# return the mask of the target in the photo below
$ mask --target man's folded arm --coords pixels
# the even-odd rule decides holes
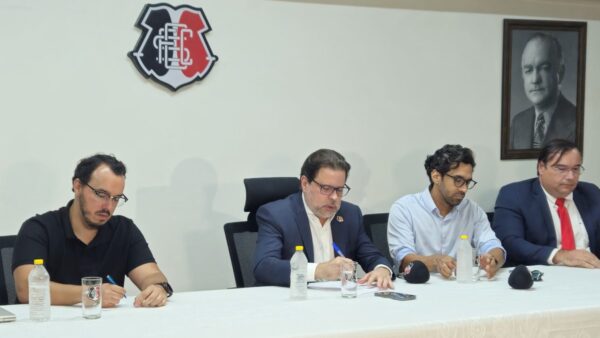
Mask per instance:
[[[77,285],[63,284],[55,282],[50,282],[51,305],[72,305],[81,302],[81,286]],[[29,299],[28,286],[28,278],[30,271],[34,268],[34,264],[25,264],[17,267],[13,272],[18,301],[21,303],[28,303]]]

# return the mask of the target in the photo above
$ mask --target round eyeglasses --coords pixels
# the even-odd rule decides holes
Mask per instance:
[[[478,182],[472,179],[466,180],[463,177],[459,176],[454,176],[449,174],[445,174],[445,176],[447,176],[453,179],[454,183],[457,188],[460,188],[466,185],[469,190],[473,188],[477,183]]]

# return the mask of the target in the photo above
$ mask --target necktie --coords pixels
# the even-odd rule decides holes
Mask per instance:
[[[544,130],[545,123],[544,114],[540,113],[537,118],[536,120],[534,134],[533,144],[533,148],[541,148],[545,135],[545,128]]]
[[[562,247],[563,250],[575,250],[575,244],[572,226],[569,214],[567,210],[564,205],[566,199],[562,198],[558,198],[555,203],[558,208],[557,210],[559,217],[561,225]]]

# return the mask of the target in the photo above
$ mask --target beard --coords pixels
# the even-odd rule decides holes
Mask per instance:
[[[101,222],[94,222],[91,218],[91,212],[87,210],[85,201],[83,197],[84,196],[80,196],[78,201],[80,207],[80,211],[83,218],[84,225],[90,228],[94,229],[98,229],[106,223],[110,218],[111,214],[108,209],[102,209],[96,212],[96,214],[104,214],[108,215],[107,221]]]
[[[442,196],[445,202],[450,206],[454,207],[460,204],[466,195],[461,193],[456,193],[452,195],[449,196],[444,193],[446,192],[442,192]]]

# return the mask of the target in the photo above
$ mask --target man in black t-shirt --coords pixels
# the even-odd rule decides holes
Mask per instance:
[[[21,226],[14,249],[12,266],[18,299],[22,303],[28,303],[28,276],[33,267],[33,260],[39,258],[44,259],[44,264],[49,273],[51,281],[50,287],[52,305],[71,305],[81,302],[81,278],[87,276],[103,276],[102,295],[103,307],[113,307],[125,296],[123,285],[126,274],[141,291],[134,301],[135,306],[153,307],[165,305],[172,290],[165,277],[158,267],[141,232],[129,218],[113,215],[117,206],[126,202],[127,198],[124,194],[126,168],[124,164],[111,155],[98,154],[79,161],[72,180],[73,199],[63,208],[30,218]],[[114,279],[115,285],[108,278],[109,274]]]

